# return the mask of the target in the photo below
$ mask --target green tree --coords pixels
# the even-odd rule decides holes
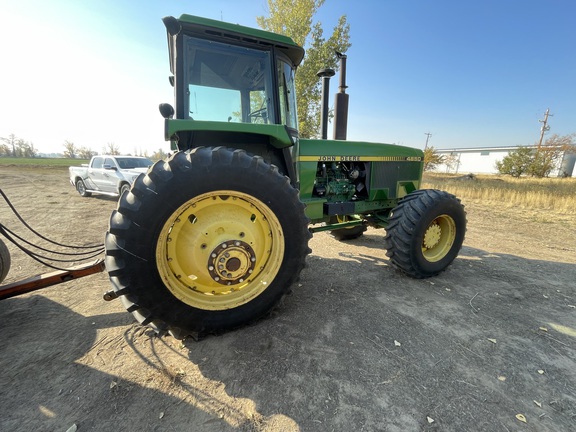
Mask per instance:
[[[427,171],[435,169],[440,164],[444,163],[445,159],[443,155],[438,154],[433,146],[427,147],[424,151],[424,170]]]
[[[565,152],[576,152],[576,147],[575,142],[576,138],[576,134],[572,134],[561,136],[555,134],[546,140],[544,144],[538,148],[537,146],[529,147],[521,147],[516,150],[511,152],[500,161],[496,163],[496,168],[500,174],[506,174],[515,177],[519,177],[523,175],[528,175],[541,178],[549,176],[554,170],[559,168],[559,164]]]
[[[505,175],[510,175],[513,177],[519,177],[522,175],[527,174],[533,159],[533,149],[529,147],[519,147],[518,149],[511,152],[500,161],[497,161],[495,165],[499,173]]]
[[[262,29],[289,36],[298,44],[306,48],[306,57],[298,69],[296,81],[296,94],[299,118],[299,131],[301,136],[307,138],[318,137],[320,133],[321,91],[321,84],[319,79],[316,75],[319,70],[326,68],[338,69],[338,60],[335,51],[345,53],[351,45],[349,41],[350,28],[345,15],[340,17],[329,38],[325,39],[323,28],[320,22],[313,23],[314,16],[325,0],[268,0],[269,17],[261,16],[257,17],[258,24]]]
[[[527,171],[528,174],[538,178],[548,177],[554,170],[558,168],[563,155],[566,151],[570,151],[574,149],[574,140],[576,136],[575,134],[560,136],[555,134],[546,140],[544,144],[535,150],[531,163]]]

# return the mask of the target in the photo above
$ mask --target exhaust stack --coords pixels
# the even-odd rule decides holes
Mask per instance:
[[[329,82],[331,77],[335,75],[335,71],[332,69],[321,69],[317,74],[318,77],[322,78],[322,100],[321,123],[321,139],[326,140],[327,138],[327,134],[329,111],[328,99],[329,97]]]
[[[346,92],[347,85],[346,84],[346,62],[347,56],[336,51],[336,54],[340,60],[340,73],[339,92],[335,94],[334,115],[334,139],[339,140],[347,140],[347,124],[348,116],[349,96]]]

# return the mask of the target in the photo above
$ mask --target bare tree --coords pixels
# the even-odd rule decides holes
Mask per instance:
[[[168,155],[169,154],[165,153],[161,148],[154,152],[150,158],[151,159],[155,161],[160,160],[166,159]]]
[[[11,151],[7,144],[0,144],[0,157],[4,157],[11,156]]]
[[[63,153],[66,158],[72,158],[72,159],[76,158],[76,155],[77,149],[74,143],[70,141],[66,140],[63,145],[65,149]]]
[[[37,154],[37,150],[34,147],[33,143],[28,142],[22,139],[17,139],[15,146],[16,157],[34,158]]]
[[[107,144],[105,153],[111,155],[120,155],[120,151],[119,146],[112,142],[108,142]]]
[[[98,153],[94,151],[89,148],[83,146],[78,149],[78,152],[79,158],[84,159],[90,159],[95,155]]]
[[[9,150],[11,147],[11,154],[5,154],[8,156],[16,157],[16,144],[18,140],[18,139],[14,134],[10,134],[7,138],[0,138],[1,141],[5,142]]]

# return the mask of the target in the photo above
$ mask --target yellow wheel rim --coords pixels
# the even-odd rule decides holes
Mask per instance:
[[[166,286],[174,296],[192,307],[207,310],[226,310],[245,304],[262,293],[275,278],[281,266],[284,253],[283,230],[277,218],[267,205],[252,196],[237,191],[221,190],[199,195],[180,206],[168,219],[161,230],[157,244],[156,257],[158,271]]]
[[[336,215],[336,219],[338,223],[342,223],[354,220],[354,219],[347,216]],[[353,229],[358,227],[356,226],[350,226],[352,227],[338,228],[341,229]]]
[[[439,216],[430,223],[425,232],[422,244],[422,252],[425,259],[430,262],[437,262],[446,256],[449,252],[453,244],[456,237],[456,224],[452,217],[444,214],[444,215]]]

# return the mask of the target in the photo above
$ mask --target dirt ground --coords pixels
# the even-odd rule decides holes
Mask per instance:
[[[576,430],[576,221],[539,212],[510,211],[467,202],[468,234],[460,256],[444,274],[428,280],[411,280],[392,269],[382,247],[384,231],[370,229],[362,238],[342,244],[326,234],[318,234],[310,241],[313,251],[294,291],[271,317],[240,330],[198,341],[155,337],[152,332],[136,324],[118,301],[104,302],[101,295],[111,287],[105,272],[0,302],[0,431],[66,431],[75,425],[78,431],[562,431]],[[75,244],[102,242],[115,199],[99,197],[81,198],[68,181],[65,169],[0,167],[0,186],[30,225],[56,241]],[[6,284],[47,270],[9,245],[13,263]],[[25,233],[4,203],[0,207],[0,222],[18,232]]]

